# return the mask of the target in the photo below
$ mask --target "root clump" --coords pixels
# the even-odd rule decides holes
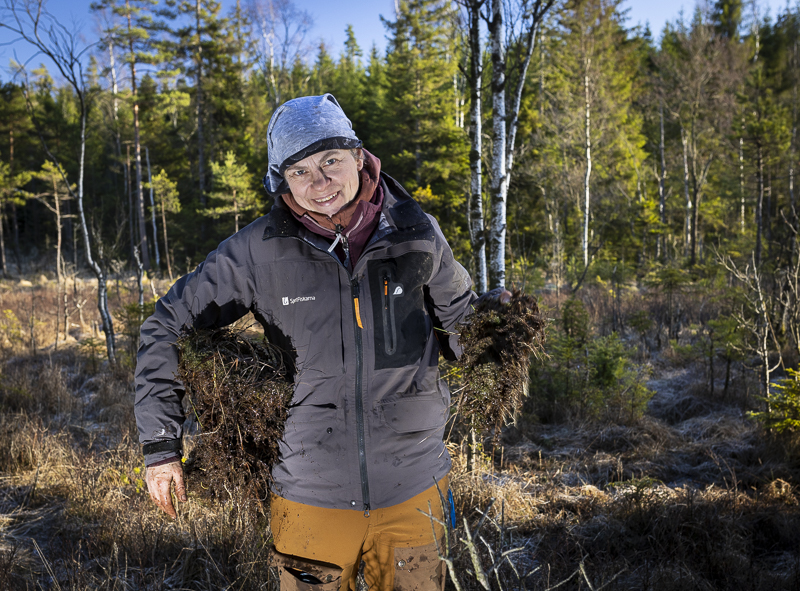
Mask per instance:
[[[464,385],[457,409],[463,420],[479,431],[497,429],[520,409],[526,395],[529,378],[528,373],[532,356],[539,358],[544,357],[545,321],[539,310],[536,298],[515,289],[509,302],[503,305],[495,298],[480,301],[469,318],[469,323],[461,326],[460,341],[464,352],[457,363]]]
[[[279,458],[279,442],[282,438],[292,394],[291,384],[287,381],[280,351],[262,339],[249,337],[227,329],[213,329],[195,332],[180,339],[178,345],[180,354],[179,375],[187,390],[184,406],[188,417],[198,424],[192,446],[185,463],[188,488],[203,497],[223,501],[231,499],[242,501],[263,499],[267,493],[272,467]]]

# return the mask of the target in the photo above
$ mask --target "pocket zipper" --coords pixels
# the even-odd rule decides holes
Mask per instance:
[[[395,323],[395,315],[394,298],[390,296],[389,292],[390,284],[390,277],[387,272],[383,277],[382,304],[383,321],[384,329],[384,339],[385,351],[387,355],[392,355],[396,352],[397,344],[397,335]]]

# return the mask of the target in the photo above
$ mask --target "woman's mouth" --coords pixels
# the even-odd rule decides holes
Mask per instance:
[[[337,192],[326,197],[320,199],[316,199],[315,202],[319,204],[323,204],[328,202],[334,199],[339,193],[338,190]]]

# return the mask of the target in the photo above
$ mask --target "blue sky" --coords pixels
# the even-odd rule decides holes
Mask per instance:
[[[334,55],[339,55],[345,36],[344,32],[347,24],[352,24],[359,44],[366,56],[374,42],[382,50],[386,44],[386,30],[380,19],[380,14],[392,20],[394,12],[394,0],[293,0],[296,6],[309,12],[316,22],[310,37],[324,40]],[[689,18],[695,6],[695,0],[624,0],[623,6],[629,8],[629,26],[649,22],[653,35],[658,38],[666,22],[677,19],[682,8]],[[48,0],[48,9],[64,24],[77,24],[88,38],[96,37],[96,25],[88,7],[92,0]],[[27,59],[32,53],[20,43],[11,45],[0,45],[0,78],[7,79],[7,66],[15,51],[19,59]],[[786,0],[760,0],[764,10],[769,9],[773,16],[786,5]],[[0,28],[0,44],[6,43],[11,39],[6,31]],[[234,5],[236,0],[222,0],[225,10]]]

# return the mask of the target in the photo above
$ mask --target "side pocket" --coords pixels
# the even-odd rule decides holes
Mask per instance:
[[[432,395],[418,396],[400,398],[384,401],[380,404],[382,418],[385,424],[394,431],[398,433],[411,433],[442,428],[446,423],[448,407],[442,397],[437,394]]]
[[[280,553],[272,547],[270,551],[269,560],[270,566],[278,568],[281,591],[334,591],[340,589],[342,569],[334,565]]]

